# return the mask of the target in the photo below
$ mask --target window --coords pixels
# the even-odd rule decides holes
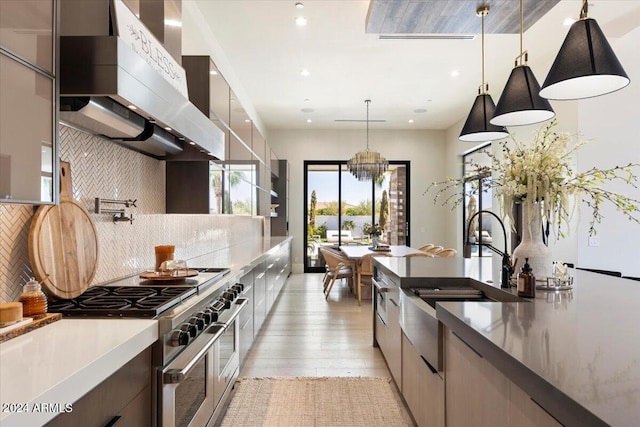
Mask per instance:
[[[349,172],[345,161],[306,161],[304,165],[305,217],[305,272],[324,272],[324,261],[320,255],[319,248],[323,246],[358,245],[371,245],[371,238],[363,230],[366,225],[383,224],[385,231],[380,241],[394,245],[408,245],[408,226],[409,162],[390,162],[389,170],[379,182],[360,182]]]

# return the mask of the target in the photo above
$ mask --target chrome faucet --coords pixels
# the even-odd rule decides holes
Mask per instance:
[[[504,235],[505,248],[503,252],[488,243],[483,243],[482,234],[479,232],[479,238],[478,245],[487,247],[502,257],[501,280],[501,288],[510,288],[509,278],[513,272],[513,268],[507,248],[507,238],[505,226],[501,219],[493,212],[485,210],[480,210],[472,215],[469,220],[466,227],[465,240],[463,250],[463,258],[471,258],[471,244],[469,240],[469,235],[471,224],[475,217],[483,213],[489,214],[496,218],[502,228]]]

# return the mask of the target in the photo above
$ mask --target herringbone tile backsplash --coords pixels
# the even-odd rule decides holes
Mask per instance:
[[[102,139],[66,126],[60,126],[60,157],[71,164],[74,199],[86,207],[96,225],[99,249],[98,267],[92,285],[103,283],[132,275],[154,265],[154,245],[176,244],[176,258],[189,260],[222,249],[249,239],[262,238],[263,228],[263,218],[244,216],[214,215],[165,215],[165,166],[163,162],[121,147]],[[17,300],[22,290],[22,286],[32,274],[28,256],[28,236],[34,206],[24,205],[0,204],[0,302]],[[125,222],[113,223],[111,214],[93,214],[95,197],[122,200],[131,199],[136,200],[136,207],[128,208],[126,213],[134,216],[134,223]]]

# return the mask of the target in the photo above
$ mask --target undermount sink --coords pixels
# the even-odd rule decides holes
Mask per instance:
[[[468,278],[426,278],[411,282],[411,287],[402,289],[400,296],[401,325],[405,334],[429,364],[439,371],[443,370],[442,356],[443,340],[442,324],[436,318],[436,303],[446,301],[526,302],[530,301],[502,289]]]
[[[410,288],[413,293],[435,309],[435,301],[483,301],[506,302],[523,302],[528,300],[519,297],[511,292],[468,278],[429,278],[427,279],[422,279]]]

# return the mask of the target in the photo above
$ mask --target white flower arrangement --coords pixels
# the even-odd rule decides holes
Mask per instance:
[[[492,161],[492,166],[482,166],[472,162],[468,164],[473,171],[465,177],[457,179],[450,178],[446,180],[432,183],[425,192],[435,189],[434,204],[441,195],[453,193],[444,200],[443,205],[450,203],[453,209],[463,202],[465,194],[463,183],[471,177],[485,177],[492,176],[492,180],[482,180],[484,188],[471,188],[467,190],[466,196],[492,188],[498,198],[502,214],[510,219],[513,226],[512,209],[513,203],[522,203],[530,217],[534,214],[539,214],[541,219],[554,225],[558,237],[564,237],[563,228],[568,228],[571,216],[570,207],[572,200],[582,201],[592,210],[589,225],[590,236],[596,233],[595,225],[602,221],[601,208],[603,202],[610,202],[630,220],[640,224],[640,201],[602,188],[602,184],[614,181],[621,181],[638,189],[638,178],[634,171],[640,164],[632,163],[607,169],[592,168],[583,172],[577,173],[573,170],[571,160],[573,155],[589,141],[585,140],[572,144],[576,137],[566,132],[556,133],[551,129],[558,124],[555,120],[538,129],[531,144],[525,144],[516,140],[515,136],[510,132],[510,138],[513,143],[511,148],[505,140],[499,142],[502,148],[501,153],[496,155],[483,151]]]

